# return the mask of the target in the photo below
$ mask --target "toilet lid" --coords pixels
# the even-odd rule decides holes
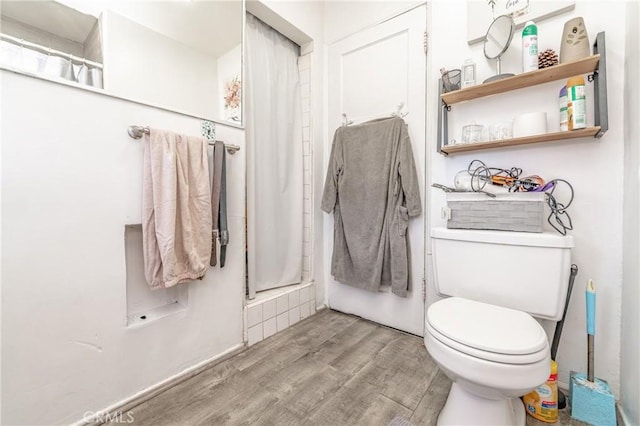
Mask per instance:
[[[427,321],[432,328],[443,336],[465,346],[483,351],[507,355],[522,355],[538,353],[548,348],[548,340],[543,328],[536,320],[527,313],[519,311],[456,297],[453,297],[436,302],[430,306],[427,313]]]

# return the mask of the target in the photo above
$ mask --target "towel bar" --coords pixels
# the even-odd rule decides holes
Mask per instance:
[[[142,138],[144,134],[149,134],[150,132],[149,127],[144,126],[130,125],[127,130],[130,137],[134,139],[138,139]],[[229,154],[234,154],[241,149],[238,145],[231,144],[225,144],[225,148]],[[210,147],[214,145],[213,142],[209,142]]]

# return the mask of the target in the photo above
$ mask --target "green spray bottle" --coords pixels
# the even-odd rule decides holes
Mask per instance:
[[[528,21],[525,26],[522,33],[522,52],[523,72],[533,71],[538,69],[538,31],[537,27],[533,21]]]

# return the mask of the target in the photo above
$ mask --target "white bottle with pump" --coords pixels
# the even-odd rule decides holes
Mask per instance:
[[[528,21],[525,26],[522,33],[522,50],[523,72],[533,71],[538,69],[538,34],[537,27],[533,21]]]

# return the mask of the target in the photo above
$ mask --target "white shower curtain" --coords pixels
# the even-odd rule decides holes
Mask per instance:
[[[252,299],[257,291],[301,282],[302,266],[303,216],[303,171],[301,98],[297,60],[299,56],[299,47],[276,31],[251,15],[247,13],[246,40],[246,64],[245,99],[247,150],[248,260],[249,295]]]
[[[58,78],[75,82],[99,88],[103,88],[102,75],[102,70],[85,64],[75,63],[65,57],[44,53],[34,48],[19,45],[10,41],[0,40],[0,64],[8,67],[13,68],[34,74],[41,74],[53,78]]]

